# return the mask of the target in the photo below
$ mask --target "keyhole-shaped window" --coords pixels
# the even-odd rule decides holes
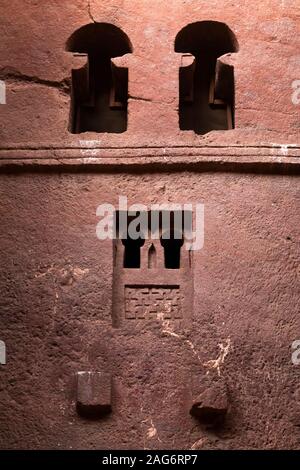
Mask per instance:
[[[127,269],[141,269],[145,272],[151,270],[172,269],[178,269],[191,264],[187,259],[188,254],[186,248],[182,254],[184,242],[191,239],[193,219],[192,221],[192,212],[187,210],[182,211],[178,209],[170,210],[163,208],[161,210],[147,211],[138,211],[134,214],[126,211],[116,211],[114,217],[114,230],[115,234],[114,251],[114,266]]]
[[[214,21],[203,21],[187,25],[177,35],[175,42],[175,52],[186,53],[186,65],[182,64],[179,73],[179,125],[181,130],[193,130],[198,134],[204,134],[212,130],[226,130],[234,128],[234,68],[218,59],[225,54],[238,51],[238,44],[234,34],[226,24]],[[190,53],[193,57],[189,58]]]
[[[169,232],[165,233],[164,232],[161,238],[161,244],[164,250],[164,263],[166,269],[180,269],[181,255],[181,248],[184,241],[181,233],[177,234],[174,230]]]
[[[127,127],[128,72],[128,68],[116,67],[110,59],[132,52],[132,47],[128,37],[122,30],[113,25],[105,23],[93,23],[82,27],[71,36],[67,43],[67,50],[76,54],[80,57],[86,56],[86,64],[81,68],[72,70],[72,92],[69,130],[73,133],[92,132],[101,132],[120,133],[126,131]]]
[[[124,262],[123,264],[124,268],[136,268],[136,269],[141,267],[141,248],[144,244],[145,240],[141,238],[136,239],[136,240],[129,238],[125,239],[123,239],[122,242],[124,246]]]

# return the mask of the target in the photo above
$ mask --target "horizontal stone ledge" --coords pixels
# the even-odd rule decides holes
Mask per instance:
[[[4,158],[0,156],[0,168],[2,172],[7,171],[63,171],[78,171],[78,169],[82,171],[118,172],[151,172],[155,171],[162,172],[193,171],[214,171],[267,173],[292,174],[300,174],[300,158],[293,156],[283,156],[279,155],[273,156],[267,155],[198,155],[152,156],[110,157],[88,156],[84,157],[72,154],[67,156],[62,150],[61,156],[50,157],[36,152],[34,157],[28,157],[16,156],[8,158]]]
[[[90,145],[77,147],[60,146],[38,147],[16,147],[8,148],[0,147],[0,161],[10,159],[14,160],[47,159],[63,160],[72,159],[79,159],[84,160],[92,158],[101,161],[104,159],[130,159],[137,158],[140,160],[143,158],[154,158],[163,160],[171,158],[180,158],[188,161],[192,158],[217,158],[228,157],[232,158],[253,157],[253,158],[268,157],[280,159],[285,158],[300,157],[300,145],[277,145],[259,145],[255,146],[247,145],[241,146],[237,145],[231,146],[182,146],[178,145],[170,146],[113,147],[103,147]]]
[[[70,151],[102,153],[122,152],[129,153],[139,152],[140,153],[149,152],[153,154],[178,153],[196,152],[200,154],[204,152],[224,153],[250,153],[254,154],[258,153],[287,155],[300,155],[300,143],[290,144],[265,143],[247,144],[226,144],[222,145],[218,144],[181,144],[133,145],[100,145],[100,141],[87,140],[83,140],[78,144],[69,144],[63,145],[60,143],[38,143],[18,144],[4,145],[0,146],[0,153],[7,152],[17,152],[21,151],[29,153],[35,151],[51,152],[58,151],[62,151],[66,152]]]

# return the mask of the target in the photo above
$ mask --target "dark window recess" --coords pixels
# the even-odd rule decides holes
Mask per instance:
[[[180,269],[181,252],[181,248],[183,244],[183,238],[178,238],[172,233],[166,234],[161,237],[161,244],[164,250],[164,261],[166,269]]]
[[[149,235],[160,241],[160,245],[164,251],[164,267],[168,269],[180,269],[181,261],[181,249],[184,243],[185,229],[189,234],[192,229],[192,212],[188,211],[155,211],[143,212],[133,215],[123,211],[116,211],[114,218],[115,229],[117,240],[121,241],[124,247],[123,262],[123,268],[133,268],[137,269],[142,268],[154,269],[158,267],[158,254],[159,244],[157,247],[156,242],[150,243],[143,258],[144,266],[141,266],[141,253],[146,239]],[[136,227],[138,238],[133,240],[130,236],[130,230],[131,223],[137,224]],[[148,221],[148,234],[144,233],[141,229],[140,224]],[[116,250],[114,255],[117,256]]]
[[[123,240],[122,241],[122,242],[125,248],[124,251],[124,262],[123,267],[126,268],[140,268],[141,266],[141,248],[144,244],[144,239],[139,238],[136,240],[130,239],[132,238],[128,238]]]
[[[204,21],[191,24],[183,28],[178,34],[175,41],[175,51],[185,53],[179,72],[179,125],[181,130],[193,130],[198,134],[205,134],[212,130],[226,130],[234,128],[234,71],[232,66],[223,63],[217,59],[227,53],[235,52],[239,49],[234,33],[223,23],[212,21]],[[188,54],[192,54],[194,59],[188,57]]]
[[[126,131],[127,127],[128,72],[128,68],[116,67],[110,59],[132,52],[132,47],[126,34],[114,25],[104,23],[88,24],[76,31],[70,38],[67,44],[67,50],[82,55],[86,55],[86,65],[79,69],[72,70],[72,88],[70,122],[69,130],[73,133],[92,132],[101,132],[120,133]]]
[[[153,244],[151,244],[151,245],[148,252],[148,268],[151,269],[155,268],[157,267],[157,263],[156,250]]]

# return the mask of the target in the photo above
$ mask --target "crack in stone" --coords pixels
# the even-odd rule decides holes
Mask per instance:
[[[22,73],[14,69],[15,68],[6,67],[0,70],[0,79],[14,82],[38,84],[38,85],[45,86],[51,88],[55,88],[64,93],[69,95],[70,89],[70,81],[67,77],[61,81],[56,81],[52,80],[42,79],[36,76],[30,76]]]
[[[192,352],[197,358],[200,363],[201,363],[201,359],[193,343],[182,334],[178,334],[176,333],[172,330],[168,321],[163,321],[162,325],[163,327],[162,332],[168,335],[176,338],[181,340],[186,344],[187,344],[192,351]]]
[[[229,337],[226,340],[226,345],[224,346],[223,342],[218,345],[220,349],[220,354],[218,358],[214,360],[210,360],[204,363],[203,366],[207,367],[210,369],[216,369],[219,377],[221,374],[221,365],[224,363],[225,359],[229,353],[231,346],[231,341]]]
[[[92,14],[91,9],[91,4],[90,0],[88,0],[88,12],[89,18],[90,18],[92,22],[96,23],[96,22]]]
[[[136,96],[130,95],[127,97],[133,100],[148,102],[152,102],[154,100],[147,98],[140,97]]]
[[[191,450],[199,450],[207,440],[207,438],[203,437],[205,438],[201,438],[193,443],[190,449]]]

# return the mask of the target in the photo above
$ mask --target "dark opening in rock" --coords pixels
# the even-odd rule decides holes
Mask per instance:
[[[234,74],[233,67],[218,61],[218,58],[227,53],[238,51],[238,45],[234,34],[226,24],[214,21],[203,21],[190,24],[183,28],[177,35],[175,42],[175,52],[189,53],[194,56],[194,62],[190,65],[180,68],[179,75],[179,125],[181,130],[193,130],[198,134],[205,134],[212,130],[226,130],[234,128]]]
[[[75,32],[69,39],[66,47],[68,51],[85,55],[87,62],[85,66],[72,71],[72,88],[70,122],[69,130],[73,133],[92,132],[101,132],[120,133],[126,131],[127,125],[128,68],[117,67],[112,63],[111,58],[120,56],[133,51],[128,36],[115,26],[107,23],[97,23],[84,26]]]

